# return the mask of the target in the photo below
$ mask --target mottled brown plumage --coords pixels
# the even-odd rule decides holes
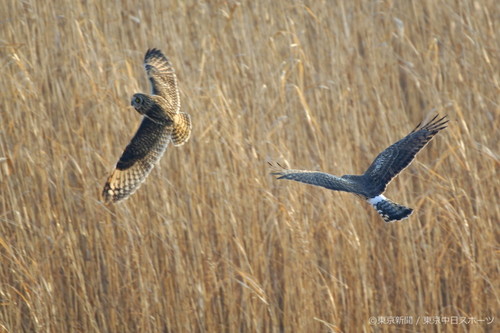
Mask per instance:
[[[132,98],[131,105],[144,116],[141,125],[121,156],[113,172],[106,182],[102,195],[103,199],[106,203],[113,203],[127,198],[136,191],[162,156],[171,140],[176,147],[182,145],[189,139],[191,131],[191,122],[189,114],[180,112],[179,94],[175,72],[168,59],[158,49],[151,49],[146,52],[144,66],[152,88],[152,95],[137,93]]]

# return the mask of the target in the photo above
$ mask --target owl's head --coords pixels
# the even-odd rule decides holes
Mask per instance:
[[[166,112],[164,104],[162,97],[155,95],[149,95],[138,93],[133,95],[131,102],[131,104],[135,109],[136,111],[152,120],[157,123],[164,125],[169,125],[172,123],[172,119],[170,115]]]
[[[151,107],[153,103],[150,97],[144,94],[138,93],[133,95],[131,102],[131,104],[136,110],[138,112],[141,114],[145,114]]]

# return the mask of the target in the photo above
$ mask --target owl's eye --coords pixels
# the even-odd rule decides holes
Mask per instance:
[[[138,104],[141,103],[141,98],[140,97],[136,97],[134,101],[134,102]]]

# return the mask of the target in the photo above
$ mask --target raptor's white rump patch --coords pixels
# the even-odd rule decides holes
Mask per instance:
[[[387,200],[387,198],[383,195],[378,195],[378,196],[371,198],[367,199],[367,200],[370,204],[374,206],[380,202],[383,201]]]

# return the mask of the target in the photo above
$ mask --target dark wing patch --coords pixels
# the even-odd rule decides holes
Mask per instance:
[[[364,175],[368,177],[377,190],[378,194],[382,193],[385,189],[388,183],[399,173],[410,164],[418,152],[441,130],[445,128],[448,121],[445,116],[437,120],[437,115],[427,123],[421,126],[421,123],[409,134],[404,138],[393,144],[378,155],[367,170]]]
[[[135,192],[146,178],[163,154],[171,138],[171,128],[163,126],[154,122],[147,118],[144,118],[139,128],[130,143],[128,144],[118,162],[115,169],[111,175],[107,180],[102,194],[103,198],[106,203],[115,202],[125,199]]]
[[[138,129],[128,145],[126,147],[116,166],[118,169],[123,170],[130,168],[135,162],[144,158],[151,152],[161,139],[162,133],[168,129],[164,126],[156,123],[146,117],[144,117]]]
[[[168,59],[160,50],[154,48],[148,50],[145,55],[144,62],[145,70],[152,87],[152,94],[161,96],[165,99],[174,112],[179,112],[180,108],[180,101],[176,75],[172,65]]]

